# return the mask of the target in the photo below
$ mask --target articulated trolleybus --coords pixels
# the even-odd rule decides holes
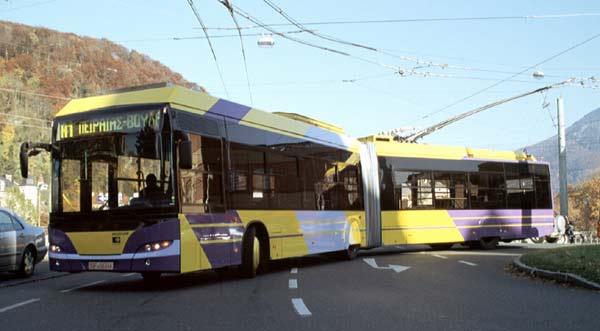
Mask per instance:
[[[138,272],[147,280],[155,280],[163,273],[181,273],[239,265],[243,274],[251,278],[267,261],[327,252],[339,251],[347,258],[355,257],[358,250],[397,244],[427,244],[442,248],[459,242],[490,249],[501,241],[548,235],[554,229],[548,166],[523,154],[399,143],[388,137],[376,136],[357,140],[346,136],[341,128],[295,114],[265,112],[177,86],[160,84],[70,101],[54,118],[52,143],[24,143],[21,147],[22,176],[27,177],[27,159],[45,149],[52,155],[52,209],[49,228],[51,270],[72,272],[91,271]]]

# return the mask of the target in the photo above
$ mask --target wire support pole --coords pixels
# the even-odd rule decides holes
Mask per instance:
[[[557,99],[557,109],[558,131],[559,172],[559,183],[560,205],[560,214],[568,217],[568,202],[567,179],[567,162],[566,139],[566,134],[564,116],[564,104],[562,96]]]

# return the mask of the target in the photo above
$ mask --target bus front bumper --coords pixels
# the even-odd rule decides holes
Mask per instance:
[[[69,272],[96,271],[129,272],[146,272],[151,271],[155,272],[180,273],[180,240],[175,240],[169,247],[164,249],[153,252],[144,252],[130,253],[115,255],[82,255],[78,254],[49,252],[49,259],[50,269],[54,271]]]

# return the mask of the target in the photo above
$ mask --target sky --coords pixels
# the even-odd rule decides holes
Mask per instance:
[[[265,29],[243,29],[242,34],[259,34],[243,37],[248,74],[247,81],[239,38],[217,36],[237,34],[235,30],[209,30],[222,79],[206,39],[173,39],[202,36],[203,32],[187,0],[76,1],[72,0],[0,0],[0,19],[98,38],[105,38],[158,60],[186,78],[203,86],[212,95],[265,110],[298,113],[342,127],[352,137],[362,137],[402,127],[422,129],[477,107],[574,77],[583,78],[600,77],[600,37],[581,43],[600,34],[600,1],[473,1],[374,1],[270,0],[290,17],[302,23],[352,21],[404,20],[403,22],[305,25],[317,33],[375,48],[380,52],[331,42],[305,32],[286,35],[339,52],[332,52],[294,42],[277,35],[272,36],[275,43],[272,47],[258,47],[257,39],[271,35]],[[533,144],[556,134],[556,99],[562,95],[565,106],[565,124],[569,125],[600,106],[600,89],[564,86],[504,104],[455,123],[424,138],[424,143],[513,150]],[[194,4],[205,25],[210,28],[235,27],[228,11],[218,0],[195,0]],[[232,4],[267,24],[289,23],[262,0],[230,0]],[[235,15],[241,28],[255,25],[243,17]],[[296,26],[275,26],[278,32],[298,31]],[[532,76],[535,71],[543,71],[544,77],[538,80]],[[533,66],[573,47],[576,47],[538,66]]]

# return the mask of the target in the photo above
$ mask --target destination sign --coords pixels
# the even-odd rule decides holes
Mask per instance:
[[[140,112],[99,117],[92,118],[94,119],[65,122],[58,122],[58,131],[59,139],[66,139],[112,132],[120,132],[127,133],[136,132],[147,127],[156,131],[159,127],[160,111],[155,111],[151,112]]]

